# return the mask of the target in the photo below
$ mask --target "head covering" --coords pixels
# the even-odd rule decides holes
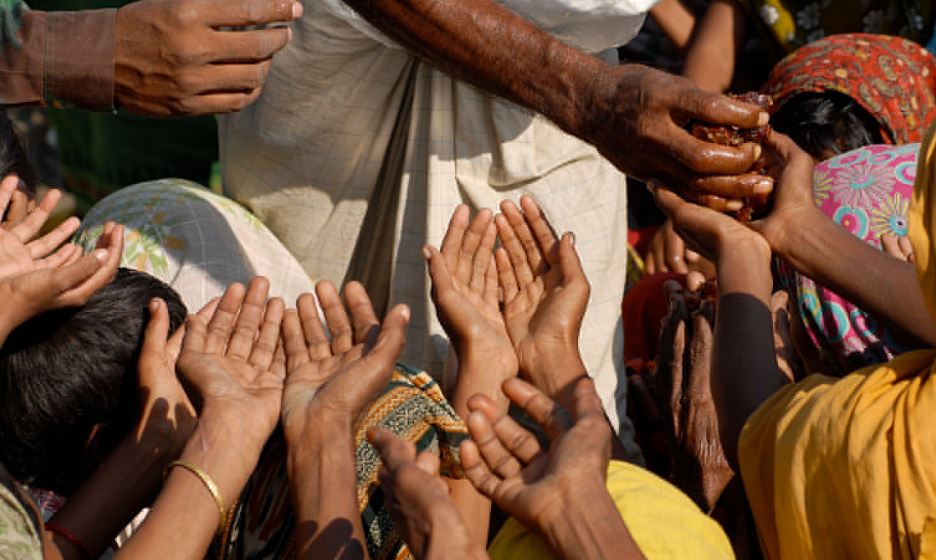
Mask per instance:
[[[918,143],[904,146],[877,145],[861,148],[817,164],[814,175],[814,199],[817,206],[828,217],[868,244],[881,249],[880,237],[887,232],[905,238],[908,233],[908,214],[917,167]],[[863,366],[885,362],[906,351],[885,326],[853,304],[781,262],[778,266],[777,275],[780,284],[795,298],[800,316],[812,341],[818,349],[828,372],[843,375]]]
[[[774,97],[772,111],[776,112],[789,98],[801,93],[834,91],[849,96],[879,122],[883,138],[890,143],[905,144],[919,141],[936,116],[936,58],[923,47],[907,39],[882,35],[862,34],[844,34],[830,36],[800,48],[779,62],[772,71],[762,91]]]
[[[642,468],[625,462],[611,461],[608,468],[607,487],[632,537],[648,560],[680,558],[691,558],[699,560],[732,559],[734,555],[730,543],[718,523],[704,513],[684,494],[671,484]],[[488,551],[491,560],[549,560],[556,557],[543,538],[511,517],[496,536]]]
[[[740,470],[766,558],[936,558],[936,398],[936,349],[906,353],[888,363],[863,368],[841,379],[817,374],[780,390],[749,418],[739,441]],[[909,236],[915,251],[917,272],[931,318],[936,318],[936,131],[931,129],[922,148],[910,212]]]

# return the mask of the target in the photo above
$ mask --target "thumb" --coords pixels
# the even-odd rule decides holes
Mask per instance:
[[[74,263],[57,269],[52,269],[47,272],[55,281],[55,285],[60,293],[64,292],[81,284],[89,279],[105,266],[109,253],[106,249],[98,249],[86,255]]]
[[[170,323],[168,312],[165,302],[158,298],[154,298],[150,303],[148,307],[149,315],[149,319],[146,326],[141,351],[141,358],[161,359],[165,353]]]
[[[411,313],[409,307],[404,304],[399,304],[392,309],[387,315],[384,320],[372,353],[377,354],[384,358],[390,359],[390,354],[395,361],[405,344],[405,331],[409,321]]]
[[[762,108],[756,104],[741,101],[722,94],[707,92],[693,87],[683,93],[681,97],[684,114],[689,117],[710,124],[726,126],[733,126],[744,129],[748,129],[766,126],[769,122],[769,114]]]

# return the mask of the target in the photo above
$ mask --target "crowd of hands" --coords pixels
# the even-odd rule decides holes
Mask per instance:
[[[139,365],[139,420],[126,445],[143,455],[160,457],[163,465],[179,457],[196,464],[211,476],[225,500],[236,499],[256,466],[262,449],[277,426],[281,426],[289,449],[288,465],[300,527],[311,519],[313,529],[297,545],[302,554],[365,550],[356,499],[353,435],[371,403],[385,391],[402,347],[410,310],[398,304],[379,320],[362,285],[352,281],[340,292],[325,280],[290,308],[279,298],[268,298],[269,282],[259,276],[245,285],[234,283],[172,333],[166,304],[157,299],[150,303]],[[617,546],[628,533],[604,484],[616,439],[578,351],[578,336],[590,290],[569,232],[558,239],[533,200],[525,197],[519,203],[503,202],[499,216],[483,209],[472,217],[467,206],[457,208],[441,248],[424,248],[438,315],[450,336],[460,366],[453,406],[463,411],[472,438],[461,445],[461,465],[475,491],[541,534],[566,558],[597,554],[596,545]],[[2,311],[4,335],[33,316],[53,309],[82,305],[115,275],[122,254],[123,228],[110,222],[90,255],[67,241],[80,225],[71,217],[47,234],[39,234],[60,195],[56,190],[19,212],[25,196],[17,190],[17,177],[9,176],[0,185],[0,208],[7,214],[0,236],[0,291],[7,302]],[[439,459],[388,431],[374,428],[366,434],[385,462],[379,476],[398,526],[416,557],[484,556],[487,532],[465,520],[449,484],[439,476]],[[159,489],[150,516],[117,554],[133,557],[202,557],[216,532],[218,512],[199,481],[184,469],[173,469]],[[327,448],[346,450],[347,488],[303,472],[319,451],[328,456]],[[304,508],[303,499],[336,491],[350,508],[341,522],[353,527],[343,540],[327,534],[329,503]],[[507,402],[516,404],[544,429],[551,443],[546,446],[507,415]],[[597,544],[572,528],[590,518],[606,538]],[[84,540],[89,550],[108,545],[115,532],[100,531],[100,537]],[[110,458],[92,477],[108,477]],[[60,541],[56,545],[68,557],[70,543]],[[128,475],[110,472],[112,483]],[[69,501],[81,501],[84,485]]]

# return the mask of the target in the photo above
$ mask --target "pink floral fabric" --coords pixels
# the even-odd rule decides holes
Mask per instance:
[[[881,248],[881,236],[887,232],[904,238],[908,231],[908,212],[916,174],[919,143],[898,146],[886,145],[867,146],[824,161],[816,166],[814,180],[814,197],[816,205],[828,216],[851,233],[876,248]],[[796,298],[800,315],[812,340],[821,351],[824,361],[831,371],[845,374],[862,366],[887,361],[908,349],[901,346],[887,329],[871,316],[840,296],[798,273],[784,263],[779,266],[781,284]]]

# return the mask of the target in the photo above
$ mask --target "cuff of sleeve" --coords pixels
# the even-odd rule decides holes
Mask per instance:
[[[114,64],[116,33],[116,9],[103,9],[99,10],[68,12],[49,12],[46,48],[45,81],[45,97],[50,100],[57,100],[89,110],[113,110],[114,88]]]

